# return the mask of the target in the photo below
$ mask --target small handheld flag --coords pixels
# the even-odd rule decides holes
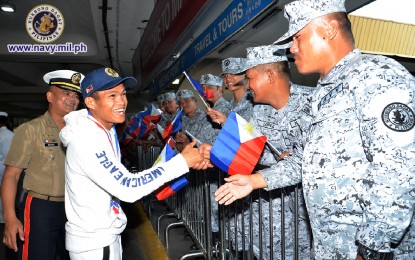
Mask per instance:
[[[163,200],[176,193],[177,192],[189,183],[185,176],[181,176],[165,184],[158,189],[154,192],[158,200]],[[164,149],[162,151],[159,156],[156,160],[153,166],[163,162],[166,162],[175,156],[175,152],[173,150],[169,145],[165,145]]]
[[[163,141],[164,140],[166,140],[171,135],[177,132],[182,129],[182,125],[181,121],[182,115],[182,109],[180,109],[171,123],[166,126],[162,134]]]
[[[184,71],[183,72],[184,74],[191,84],[195,90],[196,90],[205,106],[208,107],[209,107],[205,100],[206,96],[204,92],[203,91],[202,87],[199,82],[198,82],[193,79]]]
[[[244,174],[248,175],[251,174],[260,157],[265,145],[267,138],[254,128],[254,126],[245,120],[234,111],[232,110],[227,119],[211,149],[211,160],[217,167],[231,175],[238,174]]]
[[[161,114],[159,110],[153,105],[151,105],[147,110],[140,112],[137,115],[146,125],[150,125],[150,121],[151,122],[155,124],[158,123],[161,117]]]

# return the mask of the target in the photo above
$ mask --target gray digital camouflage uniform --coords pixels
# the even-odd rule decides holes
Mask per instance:
[[[357,251],[356,241],[372,249],[385,252],[396,251],[397,259],[415,259],[415,242],[413,228],[415,169],[415,130],[414,126],[415,94],[415,79],[396,61],[382,56],[366,55],[355,49],[342,59],[324,78],[320,79],[312,98],[312,106],[313,120],[304,153],[303,172],[303,186],[314,238],[314,249],[317,259],[355,259]],[[397,249],[392,248],[403,238]],[[406,232],[412,220],[412,229]]]
[[[198,108],[194,116],[191,118],[185,115],[182,116],[182,131],[185,132],[185,129],[196,138],[203,143],[208,143],[212,144],[210,140],[215,140],[217,135],[211,124],[208,120],[207,114]],[[218,204],[214,200],[213,196],[211,191],[211,223],[212,223],[211,227],[213,232],[219,232],[218,208]],[[213,170],[208,170],[210,175],[218,175],[218,168],[211,169]],[[216,183],[211,184],[211,188],[210,190],[214,192],[217,188]]]
[[[254,105],[251,97],[248,91],[247,90],[241,99],[238,103],[234,103],[234,97],[232,97],[231,101],[228,103],[230,104],[229,111],[233,110],[246,120],[249,121],[252,116],[253,108]],[[229,115],[229,114],[230,113],[226,114]]]
[[[218,232],[219,228],[218,203],[214,199],[214,194],[218,187],[218,173],[219,169],[215,167],[207,171],[210,173],[208,174],[210,182],[210,186],[211,206],[212,207],[211,216],[212,228],[213,232]],[[222,113],[227,116],[230,112],[230,106],[229,102],[222,97],[220,97],[215,103],[212,109],[216,110]],[[212,128],[214,132],[213,133],[208,140],[208,143],[213,144],[217,137],[221,129],[221,127],[218,123],[212,122],[211,118],[207,116],[207,119]]]
[[[159,122],[159,125],[164,128],[166,127],[166,125],[172,121],[176,115],[178,113],[179,109],[177,109],[174,114],[164,113],[162,115]],[[164,102],[174,99],[176,99],[176,94],[173,92],[167,92],[162,95]]]
[[[293,186],[301,182],[301,155],[304,145],[304,132],[309,126],[311,119],[307,97],[313,88],[291,84],[291,94],[288,102],[283,109],[277,110],[268,105],[254,105],[252,123],[257,129],[267,137],[269,142],[281,153],[285,151],[291,151],[293,155],[283,160],[277,161],[267,145],[260,159],[259,164],[269,167],[260,170],[268,186],[269,193],[261,191],[263,223],[262,227],[263,259],[270,259],[270,243],[273,243],[273,259],[281,259],[281,194],[284,193],[285,219],[285,259],[293,259],[294,234],[293,211],[294,207]],[[299,259],[310,259],[311,233],[305,208],[302,198],[302,194],[300,191],[299,208]],[[252,204],[253,210],[253,228],[254,240],[253,247],[255,256],[259,258],[259,225],[260,221],[259,214],[259,201],[255,200]],[[246,243],[245,250],[249,250],[249,236],[249,225],[245,224]],[[249,223],[249,211],[244,211],[245,223]],[[241,223],[238,223],[239,237],[242,237]],[[273,231],[273,242],[270,241],[270,227]],[[270,213],[273,219],[272,228],[269,221]],[[238,249],[241,250],[241,239],[238,239]],[[272,200],[272,211],[270,211],[270,200]]]
[[[212,139],[214,135],[214,132],[210,124],[207,120],[207,116],[205,112],[204,112],[198,108],[195,113],[193,117],[191,118],[183,114],[182,119],[182,130],[184,133],[186,129],[191,134],[197,139],[203,143],[207,143],[207,140]]]
[[[230,112],[230,104],[227,100],[222,97],[218,99],[213,106],[212,109],[216,110],[222,113],[226,116],[228,116]],[[218,123],[212,122],[211,118],[209,117],[208,116],[208,120],[212,125],[215,131],[215,135],[209,142],[211,145],[215,141],[217,136],[219,133],[221,129],[221,127]]]
[[[228,101],[222,97],[217,100],[212,108],[213,109],[223,113],[223,114],[228,115],[230,112],[230,105]]]

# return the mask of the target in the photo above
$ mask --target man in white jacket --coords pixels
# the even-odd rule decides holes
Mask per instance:
[[[67,153],[65,169],[66,173],[65,208],[68,220],[66,227],[66,247],[70,254],[71,259],[122,259],[122,251],[120,233],[124,230],[127,220],[125,215],[119,204],[119,200],[133,202],[148,194],[166,182],[178,177],[187,172],[190,167],[197,169],[204,169],[210,166],[207,159],[204,159],[203,152],[193,148],[195,142],[190,143],[182,152],[167,162],[135,174],[130,173],[120,162],[121,157],[114,124],[124,122],[127,103],[126,88],[136,84],[136,80],[131,77],[121,78],[117,72],[110,68],[102,68],[90,72],[81,83],[81,89],[87,109],[73,112],[65,116],[66,126],[60,133],[61,140],[67,148]]]

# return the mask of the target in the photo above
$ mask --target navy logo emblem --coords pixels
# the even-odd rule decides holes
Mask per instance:
[[[50,43],[58,39],[62,35],[64,27],[64,18],[61,12],[55,7],[47,4],[42,4],[44,5],[39,5],[30,10],[27,16],[26,21],[26,28],[27,32],[32,39],[40,43]]]
[[[413,111],[406,105],[401,103],[396,102],[390,104],[385,107],[382,113],[382,120],[385,125],[392,130],[400,132],[405,132],[410,130],[414,127],[415,123],[415,115]]]
[[[119,75],[116,71],[111,68],[105,68],[105,72],[108,76],[115,77],[119,77]]]
[[[71,78],[72,83],[75,84],[79,84],[81,80],[81,74],[79,73],[74,73]]]

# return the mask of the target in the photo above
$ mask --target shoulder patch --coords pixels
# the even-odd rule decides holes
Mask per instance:
[[[382,113],[382,121],[389,129],[400,132],[405,132],[410,130],[414,127],[415,123],[415,115],[413,110],[406,105],[402,103],[395,102],[387,105],[384,109]]]

